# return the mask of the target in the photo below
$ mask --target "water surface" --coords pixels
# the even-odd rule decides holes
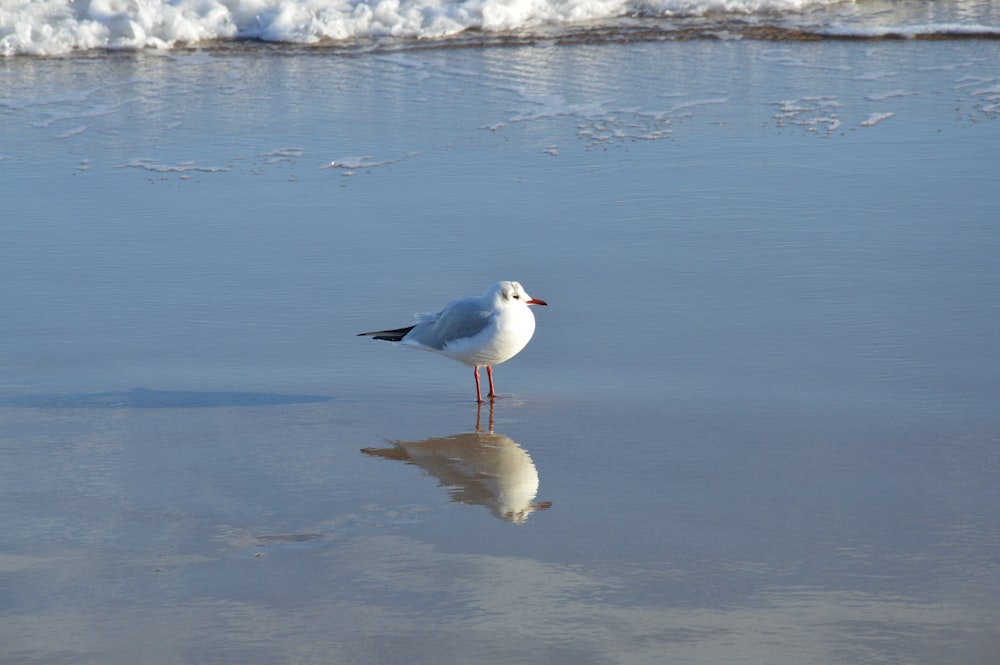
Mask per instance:
[[[698,41],[409,51],[340,57],[317,50],[150,52],[3,61],[0,276],[5,315],[0,330],[1,655],[14,663],[469,662],[638,663],[665,662],[992,663],[998,650],[998,341],[996,49],[990,41],[829,42]],[[478,410],[467,367],[353,336],[483,290],[497,279],[516,279],[545,301],[531,345],[495,372],[501,399]]]

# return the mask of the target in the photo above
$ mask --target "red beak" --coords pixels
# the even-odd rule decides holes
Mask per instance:
[[[547,306],[547,302],[543,300],[535,298],[533,298],[525,302],[529,305],[536,305]]]

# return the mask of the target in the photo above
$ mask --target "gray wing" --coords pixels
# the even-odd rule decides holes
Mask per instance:
[[[451,302],[438,313],[424,316],[420,320],[406,336],[405,341],[410,341],[440,351],[449,343],[478,334],[490,324],[494,315],[491,311],[482,309],[479,297],[471,297]]]

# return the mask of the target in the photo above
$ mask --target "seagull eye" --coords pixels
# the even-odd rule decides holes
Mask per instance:
[[[520,299],[520,297],[519,293],[514,293],[512,297],[516,299]]]

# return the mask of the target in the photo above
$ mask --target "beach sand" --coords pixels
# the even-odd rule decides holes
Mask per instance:
[[[998,341],[997,63],[993,41],[796,42],[744,40],[433,49],[349,56],[273,47],[0,61],[5,136],[0,151],[4,319],[0,331],[0,469],[2,605],[0,660],[13,663],[663,663],[993,663],[1000,648]],[[497,279],[515,279],[551,306],[538,309],[536,337],[520,355],[495,370],[500,400],[477,408],[470,369],[448,360],[354,337],[359,331],[407,325],[413,314],[483,290]]]

